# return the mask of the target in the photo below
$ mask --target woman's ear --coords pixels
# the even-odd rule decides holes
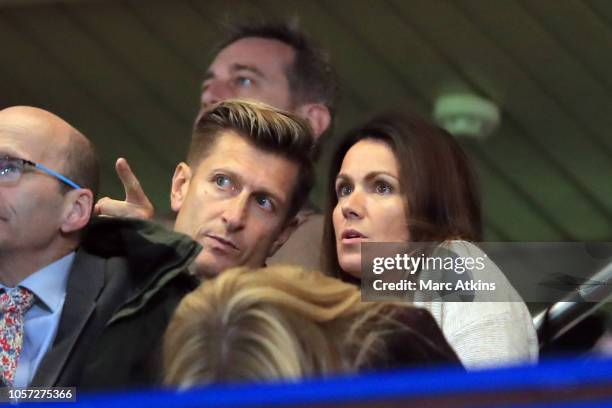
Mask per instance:
[[[295,110],[297,114],[307,119],[314,133],[315,139],[317,139],[329,128],[331,121],[331,115],[329,109],[324,105],[319,103],[303,104]]]
[[[172,180],[170,202],[171,200],[171,207],[174,212],[178,212],[181,208],[188,191],[192,175],[192,170],[190,166],[183,162],[180,162],[177,166]]]
[[[60,230],[64,233],[71,233],[83,229],[88,223],[92,215],[93,207],[93,194],[91,190],[87,189],[77,189],[67,192],[64,199],[65,208],[62,223],[60,226]]]

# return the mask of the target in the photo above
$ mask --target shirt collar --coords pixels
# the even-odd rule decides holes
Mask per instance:
[[[69,273],[76,253],[74,251],[60,259],[31,274],[18,285],[19,286],[29,289],[38,299],[42,301],[47,308],[54,312],[60,307],[65,296]]]

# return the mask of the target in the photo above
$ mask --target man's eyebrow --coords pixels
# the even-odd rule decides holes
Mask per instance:
[[[0,157],[6,157],[23,158],[27,159],[26,157],[22,157],[20,153],[13,149],[9,147],[3,147],[1,148],[0,149]]]
[[[236,71],[247,71],[252,73],[259,77],[265,78],[265,74],[258,68],[252,65],[238,64],[233,64],[230,69],[235,72]]]
[[[261,78],[266,78],[266,75],[258,68],[254,66],[250,65],[240,64],[236,63],[231,65],[230,70],[234,73],[242,71],[247,71]],[[215,77],[215,73],[209,68],[204,75],[203,82],[205,82]]]

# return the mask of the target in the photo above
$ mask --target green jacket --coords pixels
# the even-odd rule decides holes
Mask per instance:
[[[162,382],[162,361],[161,348],[163,335],[174,310],[184,295],[194,289],[199,282],[186,271],[188,266],[195,258],[202,247],[186,236],[169,231],[153,223],[135,220],[102,218],[94,220],[85,232],[69,276],[66,299],[54,343],[41,363],[31,386],[76,386],[80,389],[102,389],[155,386]]]

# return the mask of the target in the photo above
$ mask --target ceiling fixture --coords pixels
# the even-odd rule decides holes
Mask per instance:
[[[478,139],[484,139],[497,129],[500,123],[501,116],[498,106],[491,101],[472,94],[450,94],[448,95],[443,95],[437,98],[434,105],[434,120],[442,127],[455,136],[460,137],[468,137]]]

